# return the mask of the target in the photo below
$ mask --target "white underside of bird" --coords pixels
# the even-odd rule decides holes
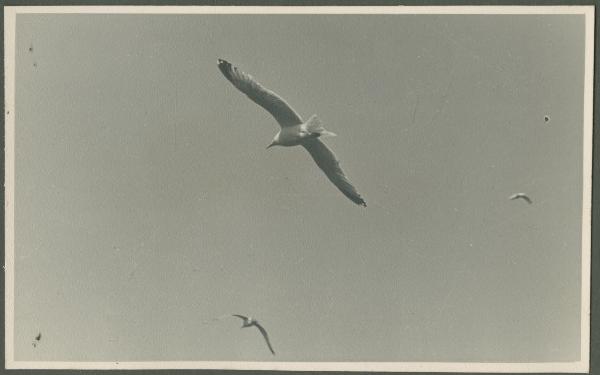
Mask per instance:
[[[323,128],[319,119],[316,115],[312,115],[307,122],[297,125],[282,128],[275,136],[271,144],[267,148],[277,145],[290,147],[300,145],[307,140],[321,137],[336,136],[336,134],[328,131]]]
[[[267,148],[274,146],[285,146],[289,147],[300,145],[306,149],[319,167],[333,184],[347,197],[355,203],[366,207],[366,203],[356,189],[349,181],[339,165],[339,161],[335,155],[319,138],[329,136],[335,136],[335,134],[326,130],[317,116],[313,115],[305,122],[286,101],[272,91],[263,87],[251,76],[239,70],[226,61],[219,58],[218,66],[223,75],[239,90],[245,94],[253,101],[269,112],[276,120],[281,128]]]

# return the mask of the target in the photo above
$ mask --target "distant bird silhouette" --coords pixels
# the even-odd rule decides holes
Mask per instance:
[[[272,91],[261,86],[252,76],[241,71],[224,60],[218,58],[218,67],[225,77],[239,90],[245,94],[253,101],[269,112],[279,124],[281,128],[267,148],[274,146],[293,146],[302,145],[309,153],[319,167],[336,187],[347,197],[355,203],[366,207],[366,203],[356,189],[349,181],[342,170],[335,155],[319,138],[325,136],[335,136],[335,134],[325,130],[317,116],[313,115],[305,123],[301,118],[287,102]]]
[[[231,315],[242,319],[243,320],[243,324],[241,328],[245,328],[249,327],[254,326],[260,331],[266,342],[272,354],[275,355],[275,353],[271,345],[268,335],[266,331],[258,322],[258,321],[250,317],[243,316],[243,315],[242,315],[235,314]]]
[[[544,120],[546,123],[549,122],[550,119],[549,116],[544,116]]]
[[[524,200],[529,204],[532,204],[532,200],[524,193],[516,193],[509,197],[509,200],[523,199]]]

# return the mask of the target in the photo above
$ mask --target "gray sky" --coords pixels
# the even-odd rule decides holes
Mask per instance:
[[[485,16],[135,15],[31,15],[17,15],[16,72],[16,215],[15,360],[110,361],[187,360],[368,361],[570,361],[579,359],[584,16]],[[315,112],[338,137],[325,139],[340,158],[344,170],[366,200],[369,208],[360,209],[338,192],[301,148],[266,148],[278,128],[271,116],[235,89],[217,70],[217,58],[227,59],[287,99],[305,119]],[[254,316],[267,328],[278,356],[272,357],[257,330],[239,329],[240,320],[229,318],[207,324],[201,322],[230,312]],[[515,192],[527,192],[535,204],[506,199]],[[36,348],[31,344],[39,331],[44,335]]]

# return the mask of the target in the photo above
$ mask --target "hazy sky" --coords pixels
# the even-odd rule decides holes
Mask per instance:
[[[362,361],[567,361],[579,360],[584,32],[584,16],[275,15],[17,15],[16,64],[16,215],[15,360],[112,361],[187,360]],[[335,189],[302,148],[266,148],[279,126],[267,113],[235,89],[217,70],[217,58],[225,58],[286,98],[305,119],[315,112],[338,137],[325,139],[340,158],[345,171],[369,205],[359,208]],[[277,355],[273,358],[256,329],[239,329],[241,321],[232,317],[202,325],[202,321],[234,312],[255,317],[268,329]],[[535,204],[506,199],[515,192],[527,192]],[[39,331],[43,336],[36,348],[31,344]]]

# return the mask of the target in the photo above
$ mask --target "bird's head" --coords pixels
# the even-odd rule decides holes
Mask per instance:
[[[271,143],[265,148],[268,149],[273,146],[279,145],[280,144],[279,139],[279,132],[273,139]]]

